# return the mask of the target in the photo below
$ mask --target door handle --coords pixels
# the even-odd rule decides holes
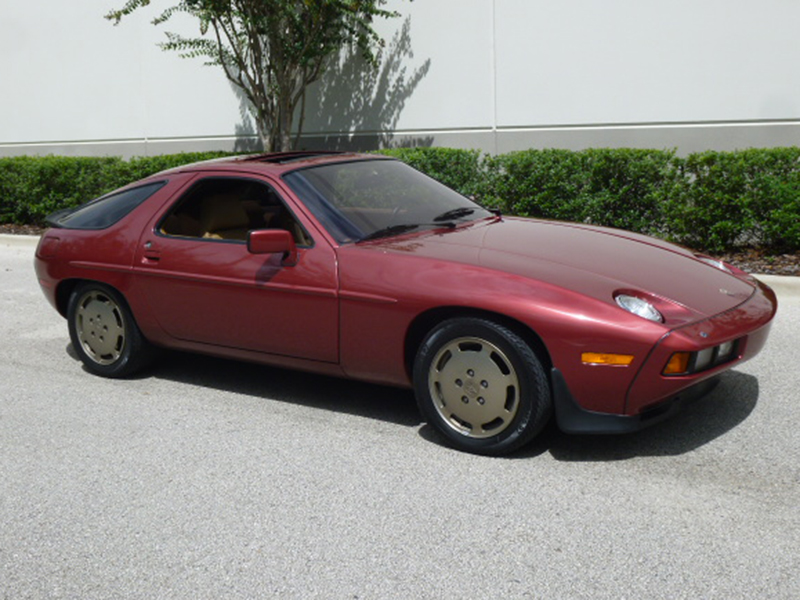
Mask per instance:
[[[152,242],[149,241],[144,244],[144,249],[143,254],[145,261],[158,261],[160,258],[160,250],[154,247]]]

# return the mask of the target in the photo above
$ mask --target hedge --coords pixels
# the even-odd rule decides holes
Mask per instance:
[[[378,151],[378,153],[396,158],[429,175],[444,184],[468,196],[476,196],[483,191],[483,184],[480,175],[483,169],[481,152],[474,150],[470,150],[446,148],[398,148]]]
[[[136,158],[126,161],[118,157],[74,157],[52,156],[38,157],[24,156],[0,158],[0,224],[8,223],[34,225],[43,225],[45,216],[58,209],[76,206],[131,182],[166,169],[184,164],[229,155],[222,152],[190,153]]]
[[[790,147],[722,152],[702,152],[679,158],[673,151],[629,149],[551,150],[528,150],[496,156],[484,155],[478,151],[444,148],[404,148],[384,150],[380,153],[398,158],[484,204],[510,214],[591,223],[655,235],[712,253],[753,246],[774,252],[800,251],[800,148]],[[0,158],[0,223],[42,225],[47,214],[59,208],[74,206],[150,174],[176,165],[227,155],[217,152],[170,155],[123,160],[119,158],[23,157]]]
[[[746,245],[758,246],[778,251],[800,249],[800,147],[757,149],[734,152],[707,152],[691,155],[675,162],[679,175],[678,184],[664,202],[665,226],[671,237],[688,245],[716,250],[725,250]]]
[[[561,150],[531,150],[486,158],[491,175],[488,203],[499,206],[504,212],[519,215],[591,223],[646,233],[664,233],[662,207],[667,191],[673,187],[675,179],[673,164],[675,157],[673,151],[593,149],[580,152]]]

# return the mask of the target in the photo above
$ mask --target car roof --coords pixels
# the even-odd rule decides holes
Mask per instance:
[[[278,175],[300,168],[317,165],[358,160],[383,159],[390,157],[351,152],[333,151],[296,151],[292,152],[266,153],[217,158],[188,164],[165,170],[150,177],[157,177],[186,172],[198,172],[207,170],[241,172],[263,172]]]

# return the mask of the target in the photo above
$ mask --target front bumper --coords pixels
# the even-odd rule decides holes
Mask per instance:
[[[684,390],[756,356],[765,345],[777,306],[777,299],[773,291],[766,285],[756,281],[757,286],[750,298],[732,309],[697,322],[670,331],[660,339],[635,377],[627,393],[624,415],[636,415],[666,401]],[[679,376],[664,376],[663,371],[674,352],[699,352],[732,341],[736,341],[736,353],[731,360],[700,372]]]
[[[571,394],[565,381],[558,369],[553,369],[551,375],[555,417],[559,427],[564,433],[579,434],[621,434],[635,432],[665,420],[681,410],[685,404],[705,396],[715,388],[719,381],[719,376],[706,379],[683,390],[676,395],[636,415],[620,415],[591,411],[580,407]]]
[[[681,405],[690,400],[707,394],[716,383],[719,374],[755,356],[764,347],[777,307],[777,300],[773,291],[766,285],[756,281],[756,289],[747,300],[728,311],[688,325],[671,330],[658,341],[628,387],[623,410],[619,414],[592,411],[585,408],[574,399],[564,378],[558,369],[553,369],[552,375],[553,397],[557,422],[563,431],[573,433],[621,433],[635,431],[665,419],[679,410]],[[725,362],[688,375],[663,375],[664,369],[674,352],[699,352],[728,342],[735,342],[735,355]]]

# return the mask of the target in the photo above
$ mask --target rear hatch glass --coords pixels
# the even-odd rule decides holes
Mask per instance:
[[[116,223],[136,208],[163,186],[167,182],[156,182],[110,194],[91,201],[78,207],[60,210],[49,215],[46,220],[49,225],[57,228],[78,229],[104,229]]]

